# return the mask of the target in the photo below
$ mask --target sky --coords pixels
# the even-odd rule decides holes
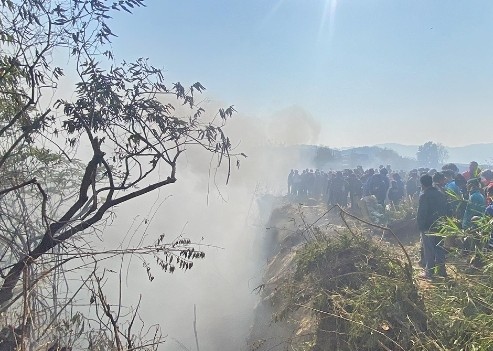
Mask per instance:
[[[207,98],[236,107],[239,113],[263,121],[287,109],[297,108],[321,127],[315,143],[338,147],[396,142],[404,144],[421,144],[431,140],[451,146],[491,142],[489,129],[480,127],[487,124],[492,113],[493,89],[493,2],[488,0],[471,2],[426,0],[401,1],[389,0],[253,0],[163,1],[149,1],[147,8],[137,9],[133,15],[123,14],[115,17],[113,29],[119,36],[112,45],[117,58],[128,60],[147,56],[155,65],[165,68],[169,80],[190,83],[200,81],[207,89]]]

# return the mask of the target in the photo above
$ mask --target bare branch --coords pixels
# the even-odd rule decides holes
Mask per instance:
[[[36,184],[37,182],[36,178],[34,178],[32,179],[27,181],[11,187],[0,191],[0,195],[3,195],[10,192],[21,188],[28,185],[32,184]]]

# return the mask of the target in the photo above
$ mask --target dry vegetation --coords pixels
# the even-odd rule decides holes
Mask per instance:
[[[417,265],[419,238],[416,232],[412,233],[409,218],[414,211],[413,203],[406,203],[400,208],[389,215],[389,223],[396,231],[382,233],[381,229],[366,225],[336,209],[327,214],[334,226],[315,227],[299,221],[299,231],[291,235],[305,234],[298,245],[292,247],[291,268],[279,272],[283,277],[269,277],[263,295],[273,307],[273,320],[291,325],[291,335],[282,347],[288,344],[296,350],[493,350],[493,277],[491,270],[493,255],[483,249],[491,225],[485,221],[474,234],[462,232],[452,225],[445,227],[443,236],[454,236],[453,245],[449,245],[448,268],[449,278],[429,282],[416,278],[420,271]],[[274,265],[276,260],[285,259],[288,255],[278,254],[269,265]],[[464,249],[464,242],[471,242],[471,235],[473,244]],[[304,207],[304,216],[314,208]],[[409,265],[407,257],[411,257],[413,266]]]

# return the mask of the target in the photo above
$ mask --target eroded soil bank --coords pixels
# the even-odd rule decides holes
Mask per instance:
[[[261,298],[255,312],[255,318],[248,343],[248,350],[348,350],[363,349],[367,350],[400,349],[412,338],[402,335],[424,333],[427,329],[427,319],[424,310],[424,303],[414,279],[411,268],[397,244],[398,239],[405,243],[407,249],[412,251],[418,237],[413,220],[407,218],[390,223],[397,238],[377,227],[371,227],[353,218],[348,214],[362,215],[358,213],[343,214],[338,208],[329,209],[324,203],[309,201],[305,204],[290,203],[286,201],[273,210],[266,227],[266,254],[267,264],[263,281],[257,290]],[[392,288],[393,281],[400,282]]]

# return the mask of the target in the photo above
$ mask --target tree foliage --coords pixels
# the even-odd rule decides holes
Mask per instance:
[[[419,164],[425,167],[433,168],[438,166],[446,161],[448,157],[448,152],[444,146],[430,141],[418,147],[417,158]]]
[[[131,12],[144,5],[144,0],[105,1],[101,0],[36,0],[32,1],[0,0],[0,176],[0,244],[2,248],[0,295],[1,311],[9,311],[27,299],[26,290],[33,291],[45,277],[56,271],[65,263],[63,253],[78,247],[77,234],[94,231],[97,226],[103,226],[109,215],[116,206],[177,181],[177,165],[182,154],[191,147],[199,147],[217,156],[217,165],[226,164],[229,179],[232,158],[236,158],[230,140],[223,132],[222,128],[235,111],[233,107],[222,108],[212,115],[196,104],[196,96],[206,90],[198,81],[187,88],[178,82],[167,82],[161,69],[154,66],[146,59],[116,64],[107,44],[117,35],[109,28],[112,14],[119,11]],[[176,263],[182,269],[191,268],[193,259],[203,257],[203,253],[194,251],[187,239],[168,244],[160,238],[153,247],[135,249],[134,254],[154,254],[163,269],[173,271]],[[63,98],[60,89],[65,69],[77,74],[78,80],[74,87],[75,99]],[[69,63],[65,68],[56,64],[63,55],[69,55]],[[44,323],[50,326],[59,315],[52,313]],[[24,317],[21,328],[25,336],[28,322]],[[115,341],[118,350],[124,345]],[[102,284],[99,277],[96,292]],[[105,316],[111,320],[111,310]]]

